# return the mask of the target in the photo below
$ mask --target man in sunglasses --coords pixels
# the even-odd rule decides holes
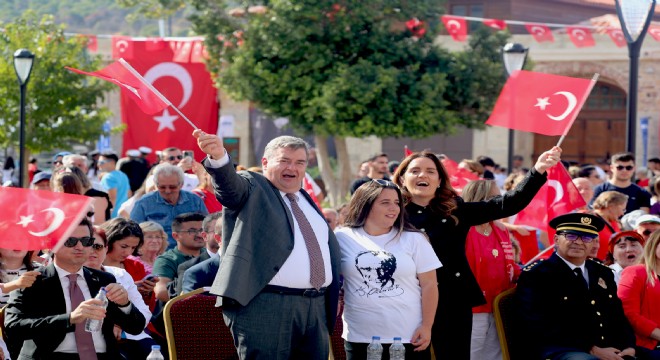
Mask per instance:
[[[647,241],[652,233],[660,228],[660,217],[654,215],[648,214],[644,214],[636,219],[635,224],[635,228],[634,230],[644,238],[644,241]]]
[[[610,168],[612,173],[611,179],[595,187],[593,199],[596,199],[600,193],[607,191],[616,191],[629,196],[626,208],[626,214],[635,210],[640,209],[648,213],[650,208],[651,194],[633,182],[633,178],[635,173],[635,158],[633,153],[616,153],[611,158],[611,164]],[[592,200],[590,205],[594,204]]]
[[[126,289],[117,283],[114,275],[82,266],[91,254],[94,241],[91,221],[84,218],[66,241],[55,254],[53,263],[41,270],[41,274],[31,287],[12,291],[5,313],[5,321],[10,347],[15,346],[20,350],[20,358],[65,360],[72,359],[120,359],[116,339],[113,333],[114,325],[118,325],[128,333],[137,335],[143,331],[147,320],[129,300]],[[87,319],[103,320],[102,331],[91,333],[84,330]],[[105,287],[109,303],[106,310],[100,306],[100,300],[94,299],[101,287]]]
[[[168,147],[160,152],[160,164],[167,163],[178,167],[184,172],[184,179],[182,189],[190,192],[198,186],[200,181],[197,175],[189,173],[186,171],[198,169],[203,170],[200,164],[195,162],[193,158],[183,156],[183,152],[179,148],[173,147]],[[153,176],[147,177],[147,188],[153,186],[155,179]]]
[[[622,304],[617,295],[617,289],[611,269],[587,257],[605,224],[598,216],[581,213],[569,213],[550,220],[550,226],[556,230],[554,238],[556,251],[548,260],[536,262],[526,267],[520,276],[515,296],[520,331],[517,340],[529,347],[522,358],[537,358],[559,360],[624,359],[628,356],[635,356],[635,335],[623,311]]]

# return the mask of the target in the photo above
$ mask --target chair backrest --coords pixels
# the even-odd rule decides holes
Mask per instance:
[[[493,309],[497,330],[502,351],[502,356],[503,360],[512,360],[518,358],[518,353],[515,345],[520,343],[516,338],[515,303],[514,298],[515,292],[515,288],[512,288],[503,292],[496,297],[493,304]]]
[[[225,324],[222,314],[222,308],[215,306],[217,297],[205,294],[203,288],[173,298],[165,305],[163,313],[165,324],[169,356],[171,360],[182,359],[239,359],[229,329]]]

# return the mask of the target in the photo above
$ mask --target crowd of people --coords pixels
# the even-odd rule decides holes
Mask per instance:
[[[456,190],[441,155],[426,151],[413,153],[398,162],[381,153],[363,162],[350,189],[351,200],[335,209],[323,205],[324,192],[307,173],[310,148],[304,140],[287,135],[268,142],[260,167],[247,169],[236,165],[224,149],[221,137],[196,130],[193,134],[206,157],[200,164],[173,146],[159,151],[156,165],[145,160],[151,149],[129,150],[122,159],[113,153],[56,154],[52,173],[35,170],[29,173],[31,189],[87,195],[94,199],[83,220],[57,252],[0,249],[0,301],[5,308],[6,343],[2,347],[4,359],[144,359],[156,343],[167,349],[162,311],[166,303],[178,295],[206,286],[217,296],[240,359],[328,359],[330,337],[340,312],[346,356],[350,359],[365,359],[372,336],[379,336],[386,352],[397,336],[403,340],[407,359],[432,359],[432,351],[437,359],[502,359],[502,353],[492,310],[496,296],[514,287],[525,358],[562,359],[660,359],[660,311],[656,310],[660,295],[660,249],[660,206],[656,200],[660,184],[660,160],[653,159],[639,172],[632,154],[615,154],[608,164],[572,164],[561,161],[561,148],[546,150],[528,170],[518,156],[509,175],[489,158],[463,159],[457,166],[479,178]],[[551,220],[546,229],[536,229],[515,221],[515,215],[524,209],[546,182],[548,168],[565,165],[587,206]],[[87,319],[104,320],[101,332],[84,332]],[[105,286],[109,303],[105,311],[94,297]]]

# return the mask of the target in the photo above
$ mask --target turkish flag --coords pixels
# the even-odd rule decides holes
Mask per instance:
[[[627,45],[627,42],[621,29],[609,29],[608,28],[607,33],[610,37],[617,47],[623,47]]]
[[[655,41],[659,41],[660,43],[660,26],[657,26],[651,25],[648,30],[648,33]]]
[[[204,63],[197,62],[193,63],[188,52],[188,57],[181,55],[187,52],[179,41],[166,41],[166,45],[158,51],[146,51],[147,41],[133,41],[131,45],[136,59],[141,59],[130,63],[142,76],[203,131],[213,134],[217,133],[219,105],[216,91],[211,77]],[[156,150],[161,150],[171,146],[186,150],[192,150],[195,154],[195,160],[200,161],[204,156],[191,134],[193,129],[182,117],[170,108],[164,108],[150,116],[139,110],[137,106],[130,98],[129,94],[123,92],[121,96],[121,108],[122,122],[127,126],[123,138],[123,153],[127,150],[146,146]],[[187,41],[192,45],[194,41]],[[183,62],[176,62],[178,58]]]
[[[595,46],[595,41],[593,37],[589,28],[585,27],[566,27],[567,34],[575,46],[579,48],[584,47],[591,47]]]
[[[446,15],[442,15],[441,19],[448,32],[452,37],[456,41],[465,41],[467,37],[467,23],[465,18],[456,16]]]
[[[29,250],[56,249],[70,235],[86,213],[93,199],[86,196],[47,191],[8,187],[1,187],[0,192],[0,201],[3,205],[0,209],[0,231],[3,235],[0,239],[0,248],[15,250]]]
[[[494,19],[483,19],[483,24],[499,31],[505,30],[507,27],[506,23],[504,20]]]
[[[404,147],[404,158],[409,156],[413,154],[413,151],[410,150],[406,144]]]
[[[582,79],[522,70],[513,73],[506,82],[490,116],[485,124],[552,136],[566,134],[586,100],[595,82],[590,79]]]
[[[453,189],[460,195],[464,187],[470,182],[479,179],[477,175],[464,168],[459,168],[457,163],[453,160],[447,157],[445,157],[441,162],[450,179],[450,183]]]
[[[131,37],[125,36],[112,36],[111,42],[112,48],[112,58],[115,59],[123,58],[126,59],[132,59],[134,55],[132,45],[133,41]]]
[[[88,34],[82,35],[77,35],[86,38],[87,42],[87,49],[91,52],[97,52],[98,48],[98,40],[96,35],[86,35]]]
[[[168,42],[163,39],[163,38],[158,37],[156,38],[149,38],[145,40],[145,47],[146,51],[158,51],[162,50],[166,47],[168,46]]]
[[[413,37],[418,38],[419,38],[423,37],[426,32],[426,28],[424,22],[416,18],[412,18],[405,23],[407,29],[412,33]]]
[[[545,42],[554,42],[554,37],[549,27],[545,25],[541,24],[526,24],[525,26],[527,30],[533,37],[538,43]]]
[[[586,205],[584,200],[575,186],[568,172],[563,165],[560,163],[547,170],[547,181],[539,191],[527,207],[518,214],[515,219],[515,224],[532,226],[539,229],[546,230],[548,226],[548,222],[555,217],[570,212]]]
[[[145,84],[125,67],[117,61],[100,70],[92,72],[87,72],[77,69],[69,67],[64,67],[73,72],[85,75],[96,77],[113,83],[120,86],[122,95],[131,98],[144,113],[151,114],[161,111],[170,105],[165,102]]]

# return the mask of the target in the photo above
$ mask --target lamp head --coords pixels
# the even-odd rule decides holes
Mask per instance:
[[[655,0],[615,0],[617,14],[623,31],[627,41],[630,43],[636,42],[642,33],[645,32],[648,27],[655,5]]]
[[[518,70],[522,70],[526,61],[527,54],[528,52],[528,48],[526,48],[522,45],[518,43],[508,43],[503,46],[502,51],[502,56],[505,69],[508,77],[514,72]]]
[[[20,85],[24,85],[28,82],[32,68],[33,63],[35,55],[26,49],[18,49],[14,54],[14,66],[17,77],[19,81]]]

